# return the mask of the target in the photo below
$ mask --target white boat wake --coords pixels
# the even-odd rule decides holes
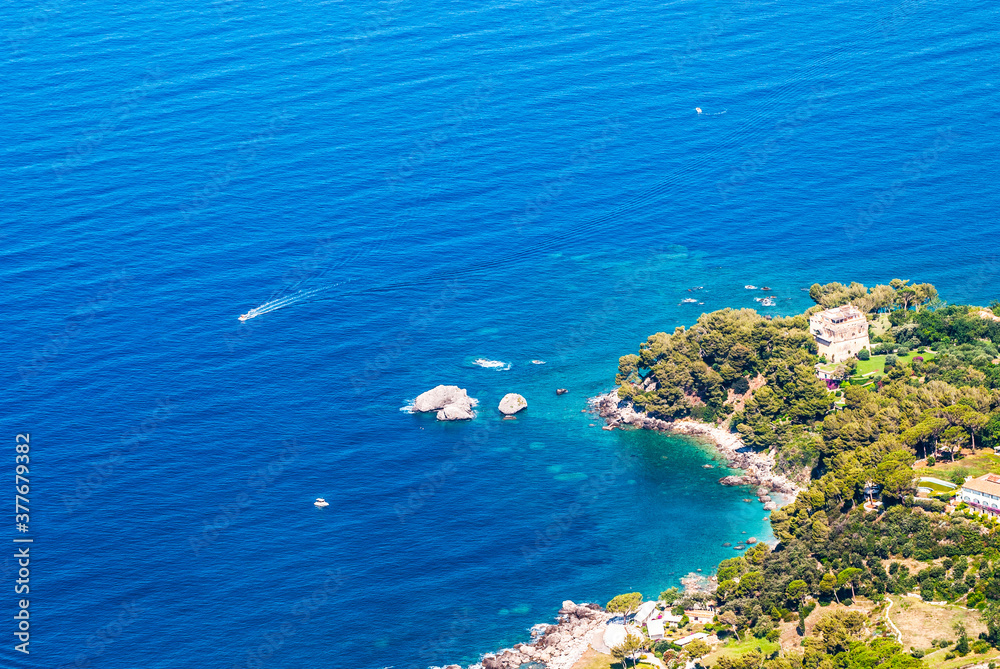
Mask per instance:
[[[273,300],[259,306],[239,316],[239,321],[245,321],[260,315],[268,313],[291,305],[313,296],[329,287],[307,290],[301,290],[291,295]]]

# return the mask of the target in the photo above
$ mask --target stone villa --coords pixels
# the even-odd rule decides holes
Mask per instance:
[[[867,319],[863,313],[851,304],[825,310],[810,316],[810,331],[818,346],[818,354],[825,357],[830,362],[842,362],[854,356],[862,349],[870,348]]]

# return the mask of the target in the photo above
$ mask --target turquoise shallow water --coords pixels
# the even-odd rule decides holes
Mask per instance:
[[[997,297],[997,52],[995,4],[969,1],[944,14],[933,3],[632,3],[589,2],[294,4],[228,0],[196,6],[149,0],[123,8],[93,1],[28,5],[0,17],[4,47],[2,246],[6,430],[32,433],[32,531],[40,558],[32,574],[33,656],[0,650],[10,667],[417,667],[474,661],[483,652],[524,640],[531,625],[552,618],[563,599],[604,601],[624,590],[656,594],[686,573],[734,554],[721,543],[767,531],[759,505],[741,502],[746,492],[719,487],[702,448],[659,435],[601,431],[581,409],[612,382],[618,358],[653,332],[691,324],[702,310],[756,305],[743,284],[768,285],[779,299],[771,314],[794,314],[811,305],[803,289],[815,281],[886,281],[897,276],[935,283],[948,301],[986,303]],[[470,424],[444,424],[399,409],[437,383],[456,383],[481,400],[482,415]],[[275,297],[320,287],[317,296],[240,325],[235,316]],[[512,390],[531,405],[516,421],[501,422],[491,409]],[[511,364],[505,372],[477,367],[479,356]],[[12,577],[12,560],[0,557],[0,581]]]

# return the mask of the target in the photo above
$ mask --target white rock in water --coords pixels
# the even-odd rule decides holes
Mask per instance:
[[[514,414],[527,407],[527,403],[524,397],[515,393],[507,393],[501,400],[498,407],[501,413],[508,415]]]
[[[450,404],[456,404],[470,408],[478,402],[474,399],[469,397],[466,390],[455,386],[440,385],[420,395],[415,400],[413,405],[415,410],[421,412],[436,411]]]
[[[436,415],[437,420],[447,421],[450,420],[465,420],[472,419],[475,415],[473,411],[465,406],[457,404],[448,404],[438,411]]]

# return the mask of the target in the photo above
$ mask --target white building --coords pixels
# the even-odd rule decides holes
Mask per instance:
[[[664,638],[665,634],[664,622],[660,619],[647,621],[647,629],[648,635],[651,640],[659,640]]]
[[[993,516],[1000,516],[1000,475],[989,473],[976,478],[968,479],[962,486],[956,496],[957,500],[965,503],[977,511]]]
[[[648,601],[641,604],[634,617],[635,622],[640,625],[646,624],[650,618],[654,616],[656,612],[656,601]]]

